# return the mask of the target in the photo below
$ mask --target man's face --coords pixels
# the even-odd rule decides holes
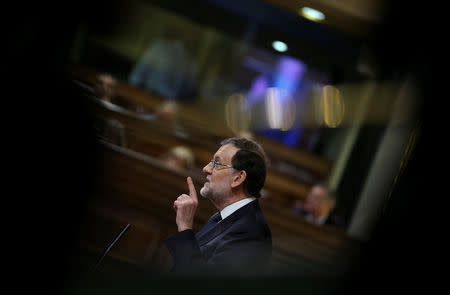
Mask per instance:
[[[200,193],[202,196],[210,199],[214,201],[219,201],[228,196],[231,195],[232,168],[220,165],[216,165],[214,169],[212,169],[212,163],[210,162],[203,168],[203,172],[208,175],[206,177],[207,180],[202,188],[201,187]],[[221,146],[214,156],[214,160],[223,164],[230,165],[231,167],[231,160],[234,155],[239,149],[230,143],[225,145]]]
[[[115,94],[116,82],[114,78],[110,76],[106,75],[100,75],[97,79],[95,88],[97,95],[101,98],[109,98],[109,99],[113,98]]]
[[[304,207],[305,210],[311,213],[315,211],[319,208],[321,204],[326,198],[326,191],[323,187],[319,186],[313,186],[308,195],[305,202]]]
[[[186,168],[187,164],[185,160],[181,158],[174,155],[169,155],[165,160],[166,165],[171,168],[177,170]]]

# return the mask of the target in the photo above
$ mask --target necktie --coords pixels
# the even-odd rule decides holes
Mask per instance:
[[[222,220],[220,213],[221,212],[218,212],[211,217],[203,227],[196,235],[197,237],[207,232],[212,228],[220,221]]]

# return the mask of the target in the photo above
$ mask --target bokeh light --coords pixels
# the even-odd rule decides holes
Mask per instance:
[[[266,113],[270,128],[275,129],[279,129],[283,131],[289,130],[292,127],[295,120],[296,112],[296,105],[293,99],[286,92],[274,87],[272,87],[267,89],[266,96]]]
[[[230,95],[226,102],[225,107],[225,114],[226,122],[228,126],[235,134],[239,134],[247,132],[251,121],[251,111],[248,104],[247,100],[243,94],[237,93],[233,93],[235,94]]]
[[[272,44],[273,48],[277,51],[279,52],[283,52],[287,51],[288,48],[286,43],[285,43],[281,41],[274,41]]]
[[[323,87],[320,106],[321,108],[324,123],[329,127],[334,128],[340,125],[343,119],[344,115],[345,107],[344,102],[341,96],[339,89],[331,85],[327,85]]]
[[[308,7],[303,7],[299,10],[299,14],[308,19],[312,21],[319,22],[324,20],[325,19],[325,15],[322,12],[312,8]]]

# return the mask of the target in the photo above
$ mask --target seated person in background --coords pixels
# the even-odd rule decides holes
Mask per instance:
[[[125,134],[125,127],[121,122],[116,119],[112,118],[105,120],[104,125],[103,133],[102,135],[105,140],[112,143],[120,146],[125,147],[127,146]]]
[[[101,140],[123,147],[127,147],[126,135],[125,128],[124,124],[118,120],[114,118],[97,118],[95,121],[95,126],[96,136]]]
[[[168,153],[163,156],[163,160],[166,165],[170,168],[174,169],[175,170],[180,170],[192,168],[194,164],[194,156],[192,152],[188,147],[184,146],[175,146],[170,149]]]
[[[295,212],[305,216],[307,221],[316,225],[328,224],[337,226],[342,227],[343,223],[337,216],[331,213],[335,206],[336,200],[334,196],[324,184],[319,183],[312,186],[312,187],[307,196],[305,201],[296,200],[292,209]]]
[[[118,80],[112,74],[106,73],[101,73],[96,76],[96,80],[93,89],[95,96],[103,101],[105,101],[113,104],[119,106],[124,109],[134,111],[134,104],[127,99],[117,94]]]
[[[94,92],[97,97],[105,101],[110,102],[112,103],[113,101],[116,97],[117,83],[117,79],[110,74],[106,73],[102,73],[96,76],[96,81],[94,87]]]
[[[96,76],[96,80],[93,89],[95,96],[100,99],[107,102],[116,104],[118,97],[116,92],[118,83],[116,78],[112,75],[108,73],[101,73]],[[109,118],[101,122],[99,129],[100,137],[105,140],[114,144],[125,147],[126,146],[125,133],[125,128],[123,124],[118,120],[113,118]]]
[[[172,125],[176,123],[177,116],[178,110],[178,104],[174,101],[166,101],[159,107],[157,111],[157,115],[158,119],[162,121]]]
[[[167,99],[182,100],[180,99],[190,98],[195,88],[195,79],[197,71],[197,66],[187,46],[186,36],[183,35],[177,27],[169,26],[165,26],[159,39],[154,40],[135,64],[128,78],[129,84],[146,90],[151,93],[155,93]]]
[[[174,101],[164,101],[161,105],[160,104],[154,113],[148,113],[148,111],[142,106],[137,106],[136,111],[136,113],[138,113],[140,117],[151,120],[156,119],[172,124],[175,123],[178,110],[178,104]]]
[[[155,113],[151,114],[148,114],[138,107],[136,110],[140,117],[144,119],[153,121],[157,121],[164,124],[164,126],[172,132],[178,137],[187,138],[188,134],[184,127],[179,124],[178,120],[179,106],[177,102],[172,100],[168,100],[159,105]]]

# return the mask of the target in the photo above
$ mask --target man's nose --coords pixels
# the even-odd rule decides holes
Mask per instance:
[[[210,161],[208,164],[203,167],[202,171],[207,174],[211,174],[212,172],[212,168],[211,168],[212,166]]]

